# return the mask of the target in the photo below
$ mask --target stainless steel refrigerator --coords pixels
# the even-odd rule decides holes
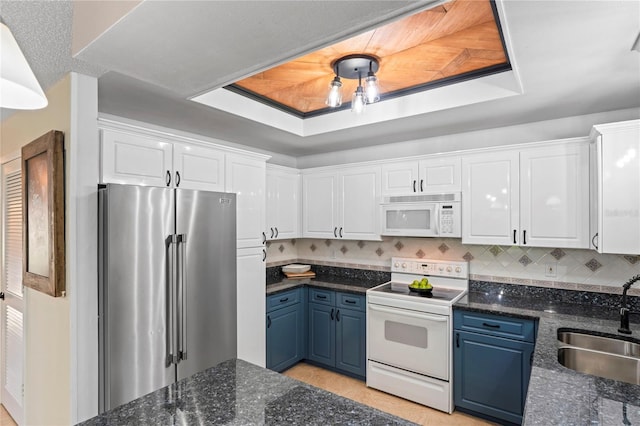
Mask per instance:
[[[99,190],[99,266],[100,411],[106,411],[236,356],[236,194],[153,187],[109,184]]]

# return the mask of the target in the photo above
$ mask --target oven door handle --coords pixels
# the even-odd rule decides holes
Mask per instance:
[[[414,312],[410,312],[406,310],[388,309],[390,308],[382,307],[377,305],[369,304],[368,306],[370,310],[377,311],[392,314],[400,315],[410,317],[438,322],[448,322],[448,316],[435,316]]]

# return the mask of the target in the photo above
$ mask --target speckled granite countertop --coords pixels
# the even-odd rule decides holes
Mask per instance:
[[[233,359],[130,402],[84,422],[82,426],[115,425],[313,425],[414,425],[407,421],[271,371],[240,360]]]
[[[283,279],[275,283],[267,284],[266,289],[266,294],[270,295],[294,288],[304,286],[324,288],[338,291],[364,295],[368,289],[384,282],[384,281],[379,282],[375,281],[371,282],[364,282],[360,280],[356,281],[344,278],[326,277],[318,277],[320,278],[290,279]]]
[[[557,328],[575,328],[617,335],[622,335],[617,332],[619,324],[617,309],[586,304],[566,303],[562,301],[550,300],[544,295],[544,288],[529,294],[515,295],[489,291],[473,291],[454,305],[454,309],[461,309],[519,317],[539,319],[532,371],[528,390],[523,425],[607,425],[640,424],[640,386],[580,373],[562,366],[557,359]],[[640,324],[632,322],[631,328],[636,339],[640,334]]]

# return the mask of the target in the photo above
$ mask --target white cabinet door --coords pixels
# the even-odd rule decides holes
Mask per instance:
[[[431,193],[461,192],[461,157],[446,157],[444,158],[430,158],[419,161],[419,181],[417,185],[418,192]]]
[[[585,143],[568,143],[555,146],[525,149],[520,152],[520,235],[518,240],[520,245],[544,247],[589,248],[589,146]]]
[[[381,167],[381,196],[404,195],[415,193],[418,191],[419,176],[418,161],[414,160],[384,164]]]
[[[189,145],[181,143],[173,143],[173,159],[174,181],[175,186],[186,189],[216,191],[224,191],[224,174],[225,154],[217,150],[195,145]]]
[[[168,142],[122,132],[103,129],[102,133],[101,148],[101,183],[113,183],[158,186],[168,186],[173,184],[172,169],[172,144]]]
[[[280,169],[271,169],[267,166],[267,215],[266,230],[268,239],[287,239],[298,238],[300,235],[299,217],[300,207],[300,174],[295,170],[287,171]]]
[[[265,190],[266,184],[265,161],[228,153],[226,160],[226,176],[225,180],[226,192],[237,193],[237,220],[236,224],[237,232],[237,248],[263,246],[265,239],[264,231],[265,225]]]
[[[337,238],[338,224],[337,226],[338,177],[336,172],[321,172],[305,174],[302,178],[303,188],[303,237],[310,238]]]
[[[264,260],[265,256],[264,248],[255,247],[237,249],[237,357],[265,368],[266,362],[266,326],[265,322],[266,314],[266,277]]]
[[[464,157],[462,163],[462,242],[472,244],[487,244],[510,245],[520,244],[517,236],[519,225],[519,214],[518,151],[504,151],[471,155]]]
[[[339,172],[339,196],[338,237],[353,240],[380,240],[379,202],[380,184],[380,167],[362,167],[360,168],[349,168]]]
[[[597,228],[593,234],[595,246],[600,253],[632,254],[640,255],[640,119],[631,121],[595,126],[596,144],[596,195],[597,211],[595,211]]]

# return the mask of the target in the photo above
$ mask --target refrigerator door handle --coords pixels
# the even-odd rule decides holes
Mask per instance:
[[[168,340],[168,353],[166,363],[166,365],[177,364],[178,360],[178,353],[176,337],[176,295],[177,291],[176,274],[177,261],[176,257],[177,247],[177,235],[171,235],[167,237],[167,249],[169,256],[167,271],[168,295],[168,304],[167,308],[168,318],[167,330]]]
[[[179,257],[178,258],[178,271],[179,276],[178,287],[178,299],[177,303],[178,315],[177,314],[178,322],[178,361],[187,359],[187,288],[188,286],[186,270],[186,250],[187,234],[178,234],[177,237]]]

